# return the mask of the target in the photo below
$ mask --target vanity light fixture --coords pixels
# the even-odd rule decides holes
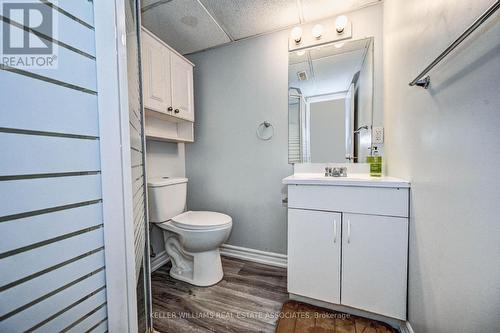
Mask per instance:
[[[294,27],[291,31],[291,38],[294,40],[296,44],[299,44],[301,42],[302,34],[302,28],[300,27]]]
[[[348,22],[348,20],[346,16],[345,15],[341,15],[336,18],[335,24],[336,30],[338,34],[342,34]]]
[[[312,33],[313,37],[317,39],[318,41],[321,37],[323,32],[323,26],[320,24],[316,24],[312,29]]]

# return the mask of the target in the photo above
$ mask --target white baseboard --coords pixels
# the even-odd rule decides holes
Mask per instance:
[[[157,255],[153,258],[151,258],[151,264],[150,262],[151,268],[151,272],[153,272],[155,271],[162,266],[167,263],[170,259],[165,250],[161,252],[156,254]]]
[[[404,333],[415,333],[413,329],[408,321],[407,321],[405,322],[404,322],[402,326],[400,328],[401,332]]]
[[[283,268],[287,268],[287,255],[277,253],[269,252],[262,251],[248,248],[240,247],[227,244],[223,244],[220,248],[221,255],[223,256],[236,258],[240,259]]]

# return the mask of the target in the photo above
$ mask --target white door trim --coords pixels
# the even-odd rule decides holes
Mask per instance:
[[[122,36],[126,36],[125,23],[125,7],[124,0],[115,0],[111,1],[94,1],[94,20],[95,28],[100,138],[100,148],[102,184],[103,212],[108,320],[108,332],[137,332],[137,308],[136,299],[132,202],[130,149],[127,80],[126,45]]]

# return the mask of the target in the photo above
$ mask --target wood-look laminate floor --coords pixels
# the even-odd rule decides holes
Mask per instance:
[[[274,333],[282,306],[288,299],[288,294],[286,290],[286,269],[280,268],[229,258],[223,257],[224,279],[215,286],[207,287],[197,287],[171,278],[169,274],[170,264],[166,264],[152,274],[153,314],[154,329],[162,333],[247,333],[259,332]]]
[[[288,302],[286,269],[230,258],[223,257],[224,279],[216,285],[209,287],[197,287],[170,277],[169,272],[171,265],[166,264],[152,274],[153,316],[154,327],[157,332],[164,333],[282,333],[381,333],[395,332],[387,325],[359,317],[347,315],[331,317],[309,320],[297,320],[292,317],[281,319],[277,331],[278,319],[285,314],[307,312],[321,314],[340,314],[323,309],[296,302]]]
[[[328,310],[307,304],[294,301],[289,301],[284,304],[281,316],[275,333],[397,333],[398,331],[386,324],[377,321],[371,320],[357,316],[347,314]]]

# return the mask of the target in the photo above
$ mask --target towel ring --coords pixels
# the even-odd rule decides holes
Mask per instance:
[[[267,121],[265,121],[260,124],[259,125],[256,132],[258,138],[265,141],[270,140],[274,135],[274,126],[270,123]]]

